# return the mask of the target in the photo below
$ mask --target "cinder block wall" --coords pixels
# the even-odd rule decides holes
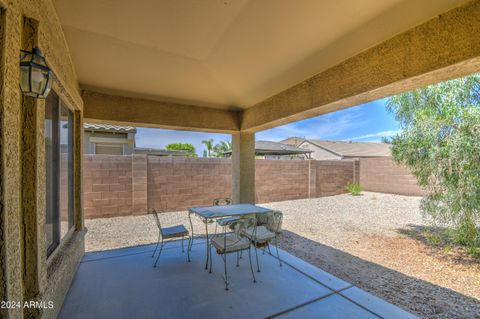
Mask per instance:
[[[215,198],[222,197],[231,197],[231,159],[166,157],[148,156],[148,207],[167,211],[180,210],[195,206],[210,205]]]
[[[140,155],[127,156],[105,155],[84,155],[84,210],[86,218],[93,218],[145,214],[150,207],[165,211],[183,210],[195,206],[210,205],[216,197],[231,197],[231,159],[163,157]],[[353,180],[353,161],[317,161],[267,160],[257,159],[256,164],[256,202],[260,203],[331,195],[344,193],[346,184]]]
[[[411,173],[409,169],[403,166],[396,165],[391,158],[363,158],[359,160],[360,170],[360,182],[364,190],[368,191],[406,195],[423,196],[426,194],[425,190],[418,186],[416,178]]]
[[[340,161],[336,160],[330,161],[315,161],[313,162],[316,167],[316,197],[338,195],[346,192],[345,187],[348,183],[354,181],[354,169],[355,161],[351,160]]]
[[[83,183],[84,191],[84,210],[85,218],[105,217],[131,215],[132,211],[133,192],[132,191],[132,156],[101,155],[84,155],[84,172]]]
[[[231,197],[231,160],[215,158],[188,158],[147,156],[142,154],[129,156],[103,155],[84,155],[84,212],[86,218],[121,216],[136,214],[144,214],[151,208],[167,211],[183,210],[195,206],[210,205],[215,197]],[[256,159],[256,202],[261,203],[296,199],[338,195],[346,192],[345,187],[349,182],[360,182],[365,191],[370,191],[408,195],[423,196],[426,192],[416,184],[416,179],[407,168],[394,164],[391,158],[371,158],[358,160],[301,161]]]
[[[309,182],[309,161],[291,160],[269,160],[257,159],[255,169],[256,169],[255,180],[256,202],[261,203],[297,199],[304,198],[308,198]]]

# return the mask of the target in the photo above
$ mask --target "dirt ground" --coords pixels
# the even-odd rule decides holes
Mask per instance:
[[[284,219],[282,239],[278,246],[309,262],[422,318],[480,318],[480,260],[468,257],[462,248],[437,246],[425,239],[430,229],[423,221],[419,208],[421,198],[367,192],[360,196],[341,195],[328,197],[261,204],[284,212]],[[151,216],[132,216],[115,218],[87,220],[86,224],[89,230],[86,243],[87,251],[109,249],[155,242],[157,233]],[[162,214],[162,221],[165,226],[177,223],[189,225],[186,211]],[[202,232],[202,225],[194,220],[194,228]]]

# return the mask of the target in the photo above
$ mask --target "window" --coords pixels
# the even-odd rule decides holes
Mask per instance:
[[[116,155],[125,155],[124,152],[124,148],[122,144],[118,145],[99,144],[95,144],[95,154],[99,154]]]
[[[59,244],[61,240],[73,225],[73,196],[74,192],[73,175],[73,113],[69,109],[59,98],[57,94],[52,91],[47,98],[45,108],[45,137],[46,183],[46,226],[47,254],[50,255]]]

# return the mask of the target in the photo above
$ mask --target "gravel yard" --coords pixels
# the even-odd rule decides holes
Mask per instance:
[[[469,258],[459,249],[446,250],[438,248],[407,234],[416,233],[421,234],[424,224],[419,208],[420,198],[395,195],[365,192],[361,197],[346,195],[270,203],[261,205],[283,211],[284,215],[283,233],[280,247],[301,258],[319,267],[423,318],[480,318],[480,261]],[[151,216],[130,216],[124,217],[86,220],[87,231],[86,251],[103,250],[155,242],[159,233]],[[163,213],[161,219],[164,226],[181,223],[189,227],[187,212]],[[204,225],[195,218],[194,223],[195,234],[204,234]]]

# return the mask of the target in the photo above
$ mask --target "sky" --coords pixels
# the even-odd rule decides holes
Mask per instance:
[[[380,142],[383,137],[390,137],[399,132],[399,124],[392,115],[388,113],[385,107],[386,99],[382,99],[339,111],[292,123],[256,133],[256,140],[280,141],[286,138],[294,136],[315,139],[324,139],[366,142]],[[202,156],[204,146],[200,141],[213,138],[215,143],[231,140],[231,135],[211,133],[167,130],[144,128],[137,128],[136,147],[162,148],[171,143],[192,143],[198,155]]]

